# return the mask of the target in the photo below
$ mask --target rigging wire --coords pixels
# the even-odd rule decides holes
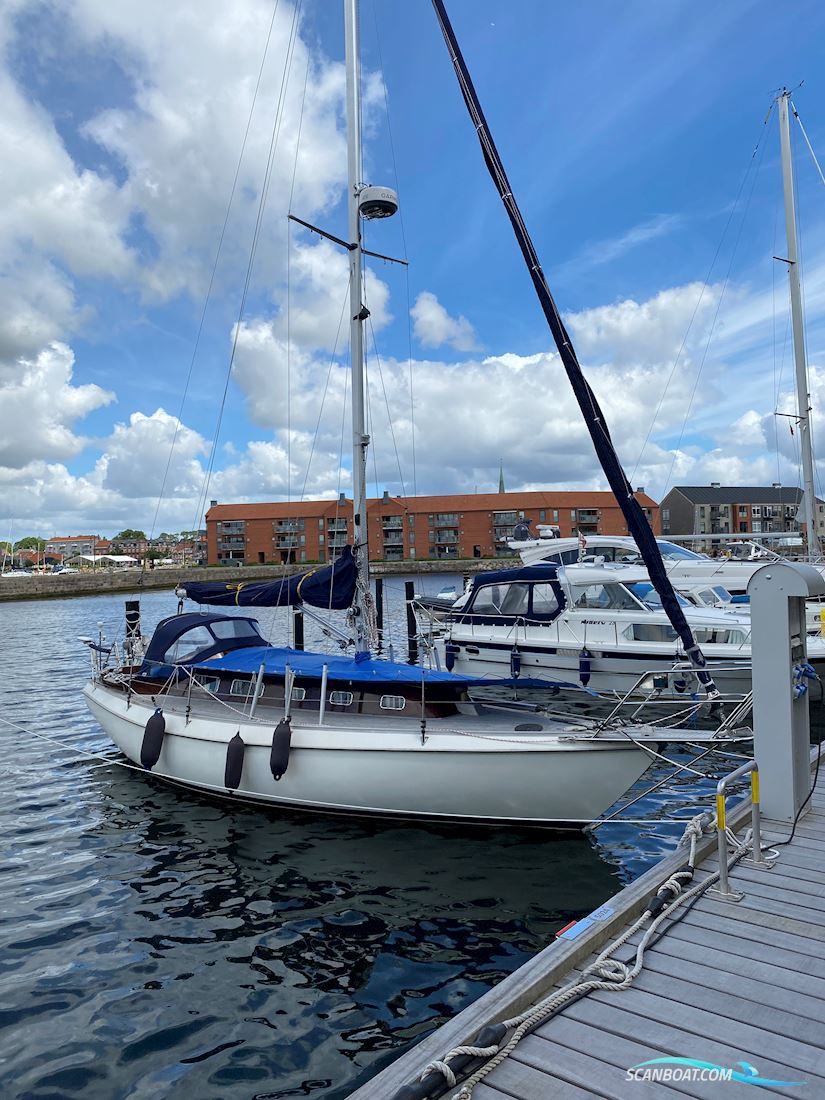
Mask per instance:
[[[767,126],[772,112],[772,105],[765,120],[763,132],[749,164],[748,172],[754,167],[750,189],[748,193],[742,217],[733,245],[732,251],[701,357],[677,443],[673,453],[666,483],[666,488],[670,486],[676,461],[686,429],[710,346],[729,282],[734,262],[750,207],[766,145]],[[758,150],[759,158],[755,166],[752,164]]]
[[[320,407],[306,467],[304,479],[301,489],[300,502],[304,501],[315,448],[318,437],[326,399],[333,369],[336,361],[338,345],[349,295],[349,284],[347,283],[343,302],[339,317],[338,327],[321,398]],[[344,429],[342,425],[341,447],[343,448],[343,435]]]
[[[402,254],[405,261],[406,305],[406,316],[408,347],[408,374],[410,398],[411,433],[411,451],[413,495],[417,495],[416,443],[414,388],[414,379],[412,353],[411,297],[409,271],[409,258],[406,237],[399,179],[386,82],[376,4],[372,2],[372,9],[380,71],[381,75],[388,134],[396,193],[399,195],[399,221],[402,243]]]
[[[689,321],[687,329],[660,397],[630,478],[631,483],[635,482],[637,473],[674,376],[687,344],[688,338],[702,302],[710,283],[710,279],[722,249],[723,245],[749,176],[754,168],[754,162],[761,148],[763,153],[768,126],[775,103],[771,103],[762,125],[761,133],[752,153],[733,203],[730,209],[720,238],[701,288],[700,293]],[[668,485],[674,468],[672,462],[668,480]]]
[[[217,445],[228,393],[229,384],[234,364],[258,247],[260,240],[264,213],[268,197],[274,161],[283,118],[287,87],[293,59],[302,0],[298,0],[294,9],[288,42],[286,59],[276,106],[275,118],[271,134],[263,186],[261,190],[238,316],[234,329],[232,345],[220,404],[202,493],[199,502],[198,515],[202,510],[207,498],[217,450]]]
[[[200,317],[176,423],[162,480],[157,503],[150,530],[150,538],[153,536],[162,502],[181,425],[194,367],[222,250],[253,118],[280,0],[275,0],[266,38],[244,133],[213,263],[203,306]],[[200,529],[199,512],[195,517],[192,529],[196,531]]]
[[[287,218],[286,264],[287,276],[286,296],[287,352],[287,501],[291,500],[291,402],[292,398],[291,387],[291,353],[292,349],[291,332],[291,264],[292,222]],[[292,214],[292,207],[300,148],[303,121],[310,64],[310,53],[308,49],[298,126],[295,145],[295,152],[288,205],[288,214]]]

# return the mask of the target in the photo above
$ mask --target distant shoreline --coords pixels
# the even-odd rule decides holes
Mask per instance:
[[[127,594],[150,590],[173,589],[181,581],[227,581],[237,583],[276,578],[303,572],[314,567],[303,562],[299,565],[281,566],[277,565],[224,568],[183,568],[159,567],[154,570],[120,569],[102,569],[74,574],[35,574],[25,577],[0,579],[0,602],[47,599],[107,594]],[[515,562],[510,558],[493,559],[463,559],[413,560],[371,563],[370,570],[373,577],[392,576],[422,576],[442,574],[468,574],[512,566]]]

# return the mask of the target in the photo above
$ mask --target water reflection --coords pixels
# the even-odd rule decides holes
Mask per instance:
[[[585,838],[489,830],[440,829],[266,812],[215,803],[135,774],[97,765],[3,726],[0,749],[4,789],[0,820],[7,846],[2,871],[0,1045],[0,1089],[3,1095],[37,1098],[278,1097],[294,1096],[343,1097],[375,1069],[548,943],[559,926],[590,911],[616,888],[616,871]],[[86,650],[70,641],[102,621],[108,634],[122,617],[122,600],[99,598],[3,606],[5,642],[0,661],[4,716],[64,742],[92,749],[107,743],[86,712],[79,693],[86,673]],[[146,627],[170,611],[169,596],[153,593],[143,601]]]

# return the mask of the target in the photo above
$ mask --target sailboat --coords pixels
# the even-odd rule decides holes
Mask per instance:
[[[133,642],[123,663],[113,665],[107,646],[88,638],[94,670],[84,694],[93,715],[127,757],[162,780],[237,800],[305,810],[520,825],[558,825],[589,822],[613,803],[649,767],[651,748],[667,738],[661,729],[642,726],[605,727],[592,720],[555,716],[545,706],[492,694],[512,680],[464,676],[373,658],[370,653],[371,608],[367,557],[363,326],[368,313],[363,304],[361,218],[391,216],[398,202],[390,189],[365,186],[360,178],[361,150],[358,0],[345,0],[348,160],[348,204],[353,437],[354,544],[333,564],[288,581],[254,584],[184,585],[181,594],[212,605],[345,607],[351,602],[355,634],[355,656],[313,653],[268,645],[254,618],[218,612],[179,612],[160,622],[140,661]]]

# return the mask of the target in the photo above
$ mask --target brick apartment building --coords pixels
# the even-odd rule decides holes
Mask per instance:
[[[797,487],[783,487],[777,482],[770,487],[740,486],[723,486],[718,482],[707,486],[679,486],[672,489],[660,503],[662,531],[664,536],[671,534],[736,534],[797,533],[803,525],[796,518],[802,505],[803,491]],[[815,508],[817,531],[821,537],[825,531],[825,503],[817,498]]]
[[[77,536],[53,537],[47,541],[45,548],[45,554],[60,556],[61,559],[70,557],[74,555],[88,555],[109,553],[111,545],[110,541],[99,536],[91,535],[79,535]]]
[[[436,496],[396,497],[386,494],[367,503],[370,560],[440,559],[506,556],[513,554],[507,544],[518,521],[531,520],[533,531],[538,524],[557,524],[563,537],[575,534],[627,534],[626,522],[611,492],[538,491]],[[206,516],[209,564],[251,564],[330,561],[353,536],[353,502],[342,496],[337,500],[251,504],[219,504],[213,500]],[[639,488],[636,495],[655,529],[659,531],[659,506]]]

